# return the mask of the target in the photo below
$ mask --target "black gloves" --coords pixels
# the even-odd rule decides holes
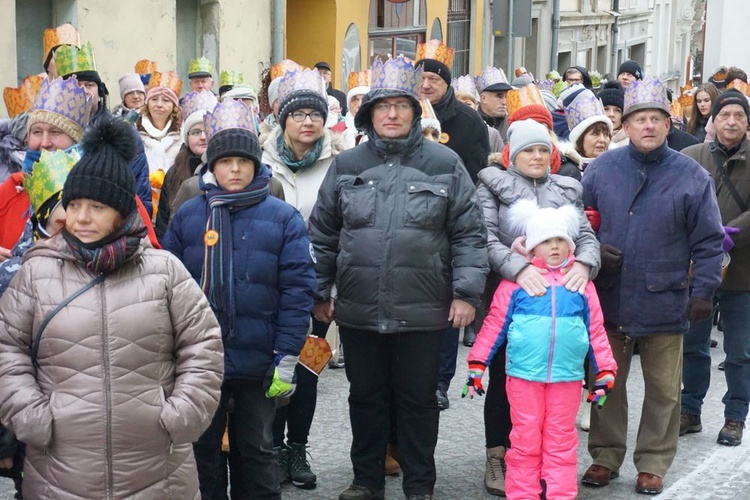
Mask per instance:
[[[712,317],[713,307],[712,301],[696,297],[690,297],[688,302],[687,311],[688,320],[692,323],[706,320]]]
[[[623,257],[622,252],[614,246],[606,244],[602,244],[600,248],[601,256],[601,272],[608,274],[618,274],[622,265]]]

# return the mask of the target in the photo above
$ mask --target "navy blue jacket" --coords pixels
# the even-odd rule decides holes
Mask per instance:
[[[131,168],[135,177],[136,183],[136,194],[141,200],[149,214],[153,216],[152,197],[152,191],[149,176],[149,167],[142,140],[139,134],[134,130],[137,141],[138,150],[136,155],[131,163]]]
[[[268,196],[259,203],[233,212],[231,216],[236,313],[234,334],[230,337],[223,331],[225,355],[225,379],[263,380],[273,367],[274,353],[297,356],[305,342],[310,320],[316,283],[311,246],[303,218],[294,207],[272,196]],[[200,283],[204,264],[204,237],[209,212],[206,194],[201,194],[182,205],[176,213],[162,242],[163,248],[175,254],[184,264],[195,280]],[[205,166],[201,173],[200,182],[202,191],[216,189],[212,175]],[[270,171],[262,165],[252,184],[269,181]]]
[[[605,152],[591,163],[583,173],[583,204],[599,211],[602,221],[597,235],[602,245],[609,244],[623,251],[623,262],[618,274],[608,274],[602,269],[595,281],[607,329],[629,334],[684,333],[688,330],[687,305],[690,283],[688,272],[692,262],[692,296],[710,301],[721,280],[722,245],[724,234],[713,182],[707,172],[694,160],[669,148],[666,143],[647,154],[640,153],[633,144]]]

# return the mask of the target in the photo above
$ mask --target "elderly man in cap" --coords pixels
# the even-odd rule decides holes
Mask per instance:
[[[329,63],[321,61],[315,64],[314,68],[317,69],[326,82],[328,95],[336,98],[340,105],[342,115],[346,115],[348,109],[347,106],[347,95],[343,92],[333,87],[331,82],[332,80],[332,72]]]
[[[714,187],[709,175],[697,162],[669,148],[666,141],[670,122],[670,108],[664,87],[656,78],[632,82],[624,93],[623,127],[631,142],[626,146],[606,152],[589,164],[582,180],[584,206],[600,211],[601,223],[598,234],[601,244],[602,264],[596,282],[611,346],[619,368],[614,387],[603,408],[592,412],[588,448],[594,462],[581,479],[585,485],[604,486],[617,477],[626,453],[628,417],[627,384],[634,344],[638,343],[645,386],[644,401],[634,454],[634,462],[638,472],[636,491],[642,494],[659,494],[663,488],[663,479],[675,457],[680,423],[680,401],[683,337],[691,323],[711,318],[713,293],[721,282],[722,243],[724,235]]]
[[[309,230],[317,261],[318,289],[314,313],[318,320],[329,322],[336,317],[347,361],[345,367],[350,385],[349,403],[352,432],[351,456],[354,472],[353,484],[339,496],[340,500],[384,499],[384,463],[389,427],[389,405],[394,401],[404,492],[408,499],[432,498],[436,475],[434,453],[437,440],[439,411],[435,400],[442,335],[450,323],[458,329],[473,321],[487,273],[486,233],[476,191],[459,157],[452,150],[423,139],[420,125],[421,107],[415,93],[422,73],[401,57],[382,64],[378,59],[372,69],[372,90],[366,95],[354,120],[357,127],[366,131],[369,140],[339,154],[330,167],[309,221]],[[336,300],[331,302],[331,287],[337,286]]]
[[[214,68],[212,63],[207,58],[201,57],[202,58],[190,60],[188,72],[189,84],[191,91],[198,92],[203,91],[203,90],[212,92],[214,84],[213,72]]]
[[[496,129],[500,134],[505,145],[508,142],[507,133],[508,126],[507,119],[507,92],[513,88],[508,82],[503,71],[492,67],[488,67],[483,72],[476,80],[480,99],[478,111],[482,118],[488,126]]]
[[[750,398],[750,246],[750,209],[750,159],[746,134],[750,112],[747,99],[742,93],[731,88],[718,97],[712,109],[712,116],[716,134],[716,140],[685,148],[682,153],[694,159],[706,169],[714,180],[725,236],[723,250],[731,256],[731,266],[715,295],[723,326],[725,361],[725,374],[727,390],[723,399],[725,424],[718,434],[717,443],[734,447],[741,444]],[[712,320],[693,323],[684,340],[682,407],[680,435],[702,431],[701,408],[710,383],[711,367],[710,349]]]

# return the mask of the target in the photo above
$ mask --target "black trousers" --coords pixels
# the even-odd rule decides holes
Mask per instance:
[[[385,478],[384,458],[388,439],[391,397],[395,405],[395,413],[401,467],[404,474],[403,489],[406,496],[432,494],[436,478],[434,455],[438,432],[439,414],[436,396],[439,359],[443,331],[419,332],[405,332],[397,334],[386,334],[340,327],[340,334],[346,355],[345,371],[350,384],[349,402],[352,431],[351,459],[354,473],[353,484],[379,490],[384,488]]]
[[[298,363],[295,369],[297,387],[288,404],[277,409],[273,425],[273,443],[276,448],[284,445],[284,432],[287,431],[287,442],[306,445],[315,412],[317,400],[317,394],[318,376]]]
[[[510,415],[510,406],[506,391],[506,372],[505,368],[506,356],[506,344],[503,344],[497,351],[489,366],[489,379],[485,397],[484,416],[486,447],[491,448],[502,446],[510,448],[510,434],[512,427]]]

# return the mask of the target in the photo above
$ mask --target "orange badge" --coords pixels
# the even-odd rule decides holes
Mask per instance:
[[[208,230],[204,235],[204,242],[206,246],[214,246],[219,240],[219,235],[217,231],[215,230]]]
[[[449,142],[450,141],[450,137],[446,132],[442,132],[440,137],[439,141],[441,144],[445,144]]]

